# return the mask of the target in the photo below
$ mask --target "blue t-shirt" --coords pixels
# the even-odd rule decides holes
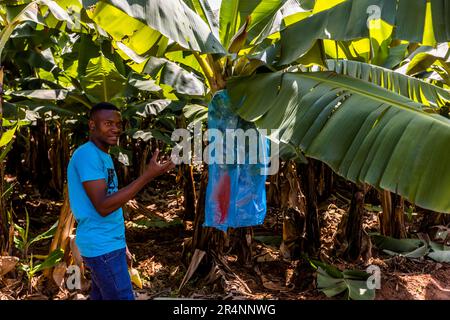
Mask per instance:
[[[97,147],[93,142],[89,141],[76,149],[68,165],[68,186],[69,198],[71,209],[78,224],[76,232],[76,243],[82,256],[89,257],[94,257],[108,253],[112,251],[126,247],[124,221],[122,209],[120,208],[103,218],[96,210],[89,198],[81,182],[103,179],[107,182],[107,193],[110,194],[118,191],[118,181],[111,156]]]

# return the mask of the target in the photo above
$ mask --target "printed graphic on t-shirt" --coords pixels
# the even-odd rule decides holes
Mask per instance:
[[[115,180],[114,178],[115,174],[114,173],[114,169],[112,168],[107,168],[108,175],[107,186],[107,194],[111,194],[111,193],[115,192],[116,188]]]

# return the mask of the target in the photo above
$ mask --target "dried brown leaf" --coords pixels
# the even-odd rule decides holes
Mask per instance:
[[[0,256],[0,276],[2,276],[14,269],[19,260],[19,258],[18,257],[10,256]]]

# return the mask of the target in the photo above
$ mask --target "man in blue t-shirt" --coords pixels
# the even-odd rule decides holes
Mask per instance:
[[[132,198],[149,182],[154,178],[166,172],[176,166],[170,161],[159,163],[157,159],[159,151],[156,150],[145,171],[140,177],[119,191],[117,178],[112,159],[108,152],[110,146],[117,145],[122,129],[122,122],[121,115],[117,107],[109,103],[102,102],[96,105],[91,109],[89,123],[90,141],[76,149],[68,165],[68,186],[70,205],[77,222],[76,243],[85,263],[91,272],[91,287],[90,300],[111,300],[134,299],[128,267],[131,261],[131,256],[126,245],[123,213],[121,207]]]

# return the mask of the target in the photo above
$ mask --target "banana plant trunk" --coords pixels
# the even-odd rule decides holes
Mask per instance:
[[[319,168],[318,190],[318,200],[319,202],[326,201],[331,195],[333,191],[333,172],[326,164],[321,162]]]
[[[368,258],[365,244],[368,236],[364,233],[363,228],[364,203],[365,195],[366,191],[364,186],[360,185],[353,185],[352,198],[348,212],[343,216],[338,228],[336,239],[337,243],[336,247],[338,255],[349,261],[357,261],[361,256],[366,261]]]
[[[184,200],[184,210],[183,221],[194,221],[195,217],[195,213],[196,193],[194,181],[193,170],[193,165],[183,164],[181,166],[183,180]]]
[[[231,229],[228,233],[230,240],[229,245],[231,249],[230,251],[236,253],[238,261],[243,265],[248,267],[252,265],[252,256],[253,258],[252,243],[253,237],[254,235],[252,227],[242,227],[244,228]]]
[[[64,188],[64,202],[60,214],[56,231],[50,246],[49,253],[50,254],[55,250],[59,248],[64,251],[64,259],[68,264],[71,252],[70,247],[70,236],[72,232],[75,225],[75,219],[70,208],[67,184]],[[53,268],[49,268],[44,270],[44,275],[48,278],[50,278],[53,272]]]
[[[188,164],[182,164],[180,167],[183,186],[184,206],[184,210],[183,221],[194,221],[195,217],[196,203],[197,198],[193,170],[193,166]],[[187,128],[186,120],[184,116],[180,116],[182,117],[177,118],[177,127],[185,129]]]
[[[300,258],[306,247],[306,216],[307,208],[306,199],[301,187],[301,181],[298,177],[298,167],[294,161],[287,161],[283,167],[277,175],[277,180],[280,180],[279,187],[279,207],[283,213],[283,219],[282,242],[280,249],[284,259],[296,260]]]
[[[51,164],[49,157],[49,132],[48,123],[42,119],[37,119],[37,125],[30,127],[31,145],[32,158],[31,161],[33,177],[33,181],[38,187],[39,192],[43,197],[50,189],[50,184],[52,179]]]
[[[198,200],[196,206],[194,222],[194,232],[192,244],[192,253],[197,249],[208,252],[212,251],[218,255],[222,254],[224,250],[226,240],[225,233],[217,229],[209,227],[202,227],[205,220],[205,208],[206,192],[208,179],[208,175],[207,166],[202,173],[201,178],[198,196]]]
[[[380,196],[382,207],[382,212],[380,215],[380,233],[384,235],[389,236],[396,238],[406,238],[405,218],[404,209],[404,201],[402,197],[398,195],[393,194],[389,191],[384,190],[380,192]]]
[[[348,243],[347,255],[350,260],[356,260],[360,256],[362,241],[362,220],[364,213],[364,199],[365,193],[363,187],[356,187],[357,190],[353,194],[352,200],[351,201],[346,231],[347,235]]]
[[[318,162],[312,159],[308,159],[308,164],[303,166],[301,175],[303,182],[302,189],[304,190],[306,199],[306,214],[305,218],[306,230],[306,247],[309,254],[315,257],[318,253],[320,248],[320,227],[318,214],[317,179],[316,169]]]

